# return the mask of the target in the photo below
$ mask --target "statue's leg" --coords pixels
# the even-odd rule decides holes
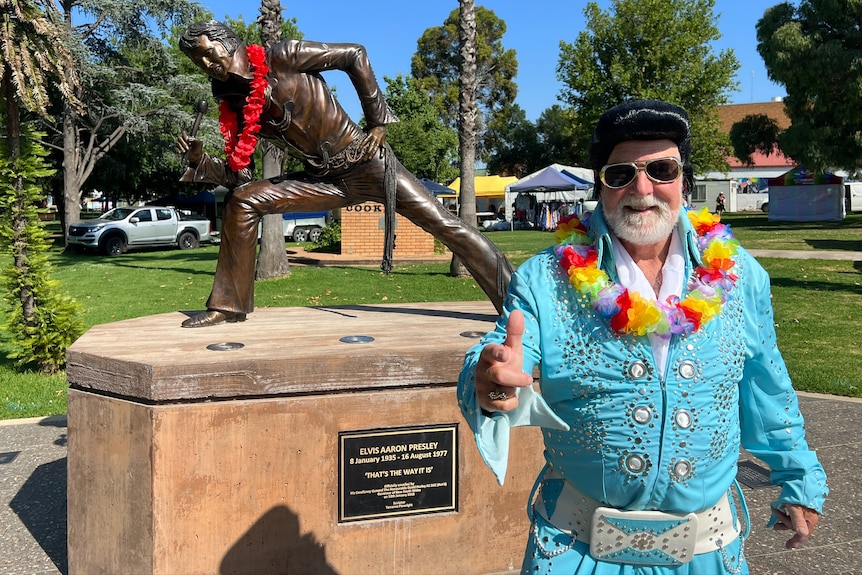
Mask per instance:
[[[450,249],[461,261],[495,306],[498,312],[502,312],[502,305],[513,269],[510,263],[494,243],[478,230],[452,214],[427,192],[420,182],[401,166],[399,172],[396,206],[397,211],[434,236]]]
[[[256,262],[257,231],[261,216],[274,213],[324,211],[343,206],[347,203],[344,193],[334,186],[312,181],[297,173],[294,180],[290,175],[277,180],[264,180],[251,183],[234,190],[226,202],[222,221],[221,240],[212,291],[207,303],[207,311],[190,318],[183,323],[183,327],[203,327],[227,321],[242,321],[254,308],[254,273]]]
[[[396,210],[447,246],[458,257],[498,310],[502,312],[502,305],[513,269],[509,261],[491,241],[477,229],[447,211],[406,168],[395,159],[397,180],[396,201]],[[385,160],[376,158],[351,170],[338,178],[339,186],[347,190],[353,204],[368,200],[384,203]]]

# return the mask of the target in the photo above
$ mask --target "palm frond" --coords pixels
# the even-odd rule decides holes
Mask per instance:
[[[80,109],[81,105],[76,95],[79,85],[72,56],[66,45],[67,31],[58,17],[56,6],[51,2],[36,2],[25,0],[0,0],[0,54],[4,68],[23,107],[47,118],[50,101],[48,90],[49,83],[56,86],[68,103]]]

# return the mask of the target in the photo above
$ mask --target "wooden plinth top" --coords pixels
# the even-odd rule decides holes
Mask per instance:
[[[474,336],[492,330],[497,314],[490,302],[451,302],[410,304],[321,307],[265,308],[255,311],[246,322],[191,329],[179,327],[189,314],[174,312],[94,326],[71,346],[67,353],[67,377],[70,384],[79,388],[153,402],[325,393],[385,388],[451,384],[456,381],[466,351],[479,340]],[[364,339],[356,336],[372,337],[371,343],[345,343],[341,338]],[[207,347],[229,348],[236,343],[243,344],[239,349],[213,350]]]

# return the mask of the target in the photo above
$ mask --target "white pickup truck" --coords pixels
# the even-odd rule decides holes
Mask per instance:
[[[190,249],[197,248],[201,242],[211,241],[211,222],[205,218],[186,215],[170,207],[151,206],[137,207],[128,206],[115,208],[103,214],[97,219],[78,222],[70,224],[67,235],[67,246],[78,246],[86,248],[98,249],[109,256],[119,255],[131,248],[169,246]]]

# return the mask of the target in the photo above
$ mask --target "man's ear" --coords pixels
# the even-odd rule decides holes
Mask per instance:
[[[593,172],[594,178],[594,189],[593,194],[595,199],[599,202],[601,202],[602,190],[602,185],[600,177],[600,170],[595,170],[594,168]]]
[[[694,180],[693,167],[690,163],[686,163],[683,167],[683,176],[682,180],[683,184],[682,191],[683,196],[692,193],[692,191]]]

